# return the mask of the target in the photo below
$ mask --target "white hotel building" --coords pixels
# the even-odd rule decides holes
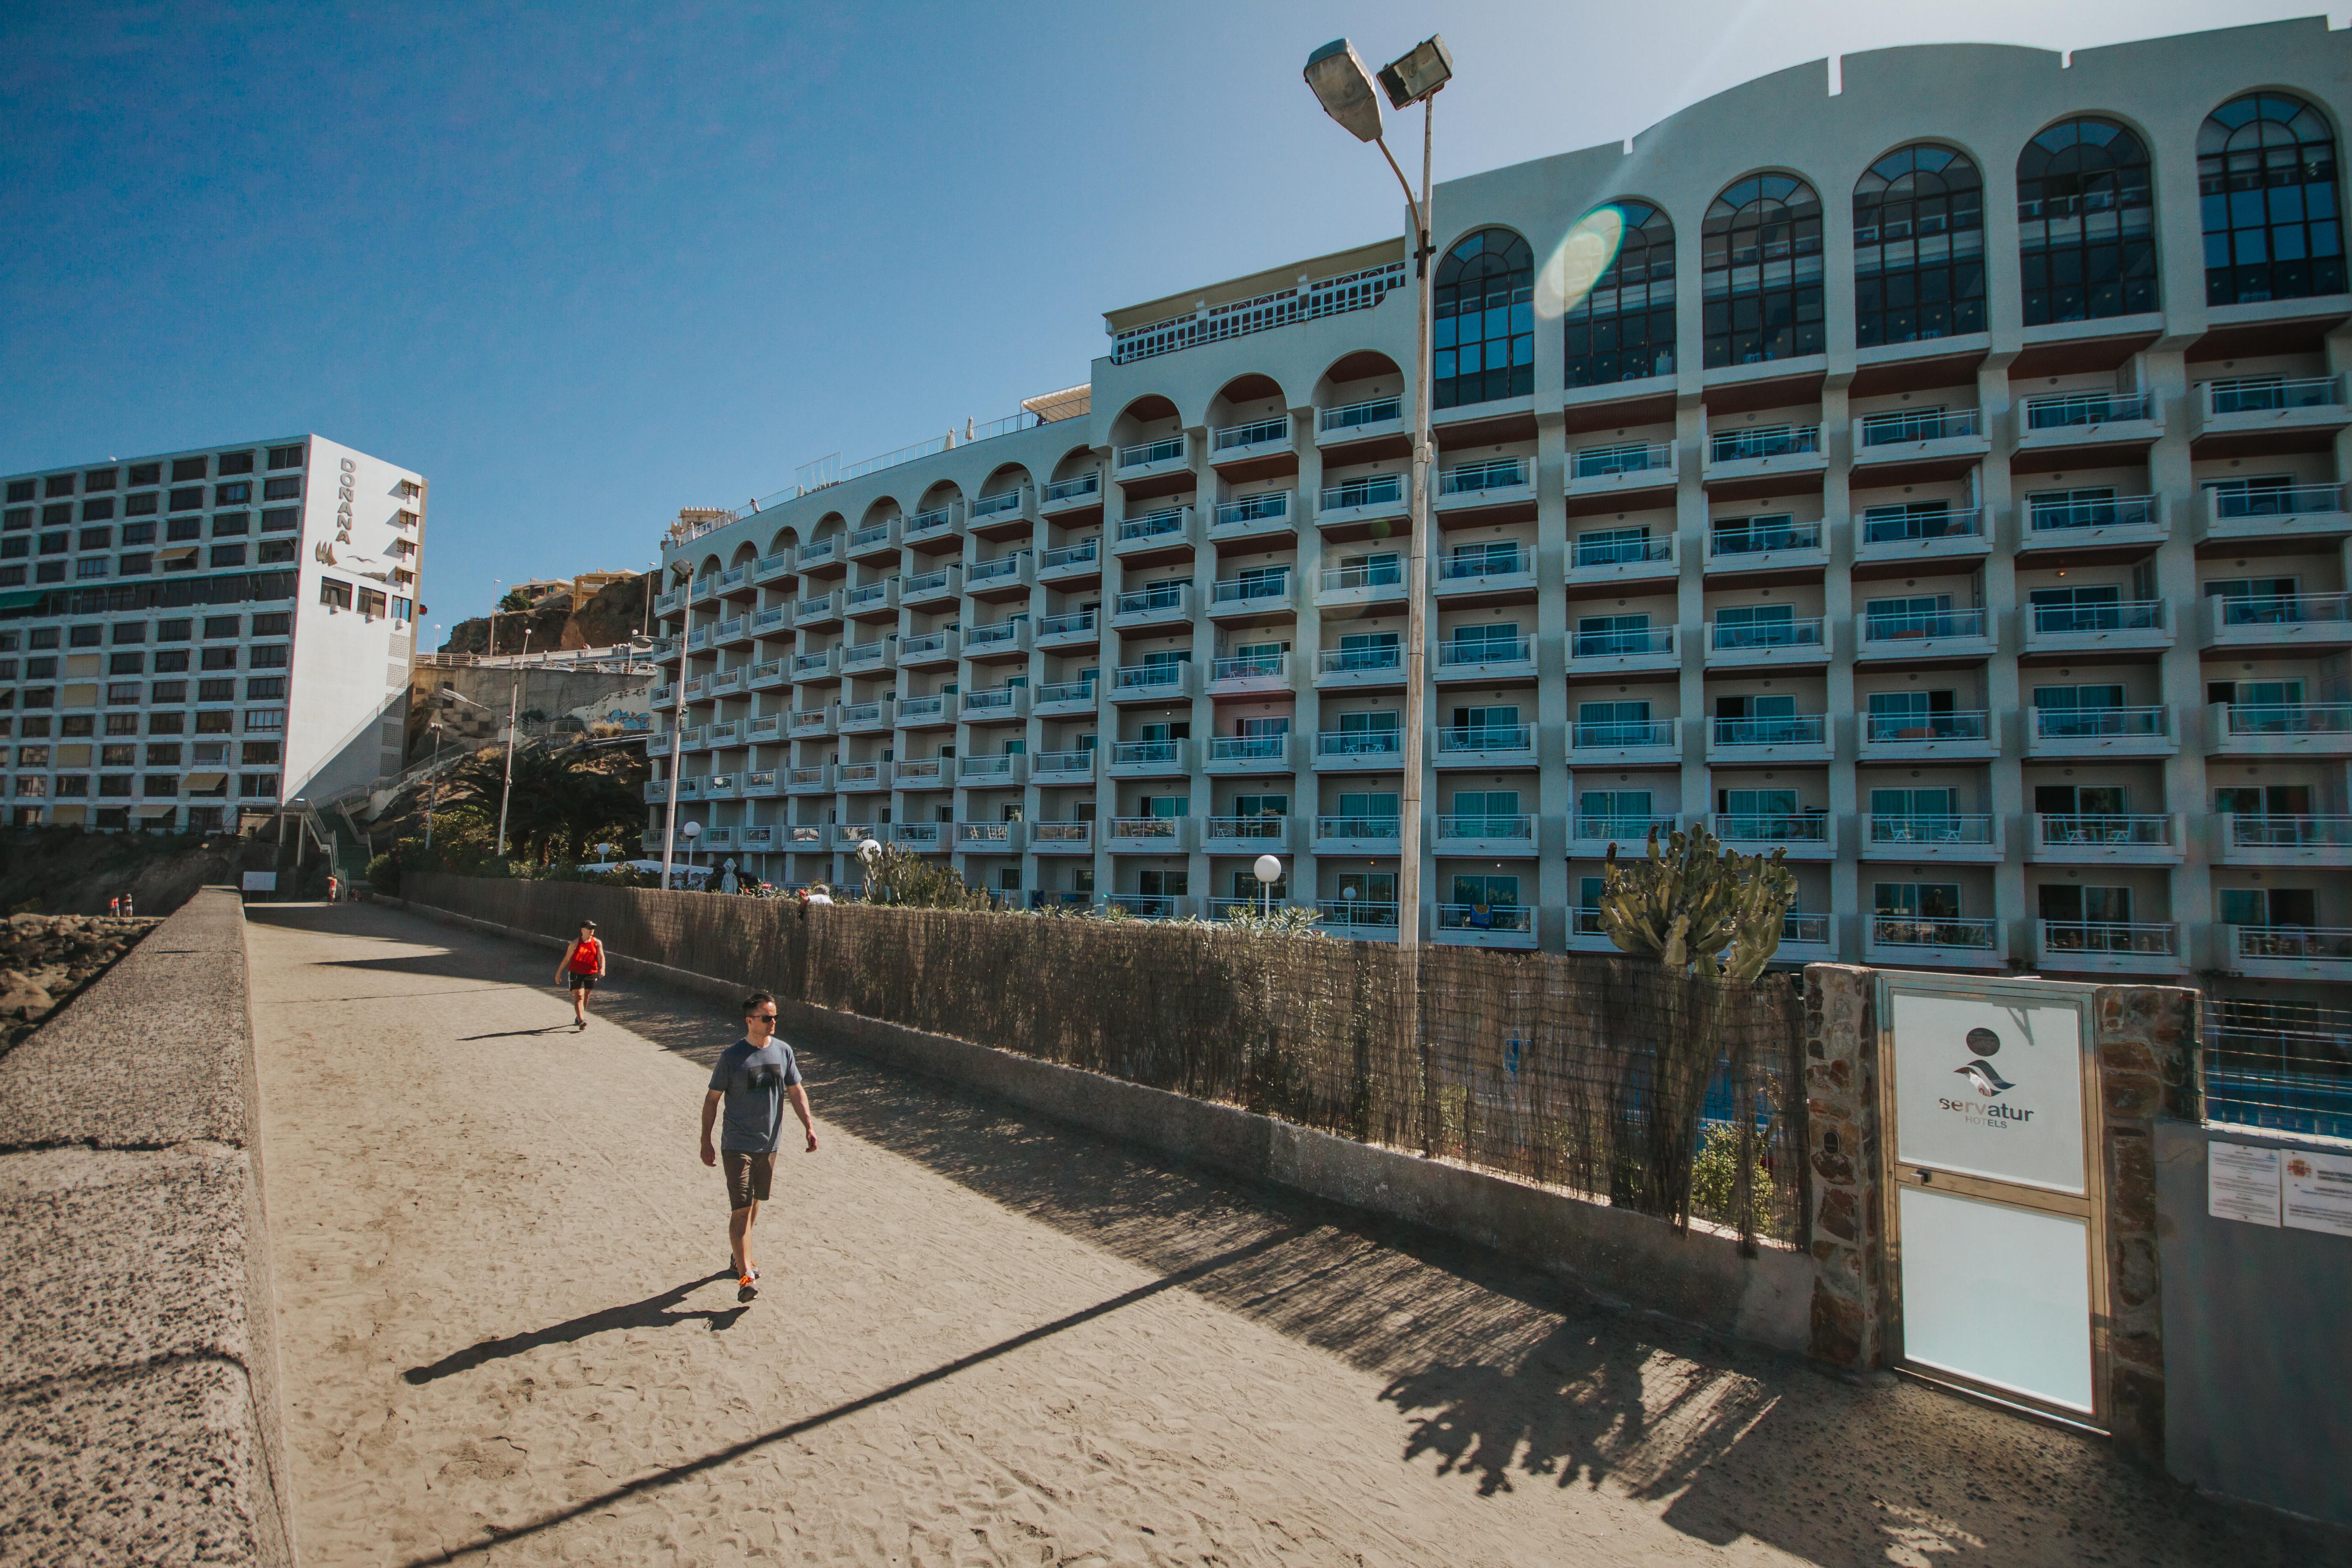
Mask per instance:
[[[426,487],[422,476],[317,436],[295,436],[8,475],[0,521],[0,735],[5,738],[5,796],[10,825],[206,830],[236,827],[241,816],[360,786],[399,767]]]
[[[2352,37],[2312,19],[2059,55],[1982,45],[1903,48],[1783,71],[1702,102],[1629,140],[1445,183],[1436,192],[1437,342],[1425,884],[1430,940],[1553,950],[1607,947],[1593,911],[1606,845],[1698,821],[1740,849],[1786,848],[1801,889],[1782,957],[2087,975],[2229,974],[2257,983],[2352,979],[2352,620],[2347,574],[2347,285],[2336,148],[2352,100]],[[1289,868],[1280,896],[1322,906],[1328,931],[1393,937],[1412,294],[1400,239],[1112,311],[1087,413],[895,460],[671,539],[665,711],[685,692],[681,795],[706,850],[785,882],[857,878],[849,847],[869,833],[955,858],[971,880],[1022,896],[1206,915],[1257,892],[1250,864],[1271,850]],[[1562,310],[1563,242],[1597,231],[1623,237],[1598,286]]]

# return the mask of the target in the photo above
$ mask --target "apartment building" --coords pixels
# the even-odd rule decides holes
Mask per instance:
[[[1780,72],[1706,100],[1630,139],[1438,186],[1433,477],[1423,931],[1436,942],[1605,949],[1596,910],[1605,853],[1696,822],[1741,850],[1785,849],[1801,888],[1781,957],[2067,975],[2226,975],[2245,993],[2291,996],[2352,975],[2352,601],[2347,601],[2347,283],[2336,142],[2352,89],[2352,43],[2315,19],[2058,55],[1985,45],[1902,48]],[[1209,915],[1260,895],[1250,865],[1269,851],[1287,868],[1275,897],[1321,907],[1327,931],[1373,940],[1395,935],[1413,292],[1399,239],[1112,311],[1084,412],[853,468],[841,481],[670,531],[661,712],[683,716],[680,794],[710,850],[785,882],[857,878],[850,849],[868,835],[955,858],[971,879],[1020,897]]]
[[[422,476],[316,436],[294,436],[6,476],[0,525],[0,736],[6,737],[5,802],[11,825],[217,831],[307,794],[317,797],[362,784],[399,767],[426,487]]]

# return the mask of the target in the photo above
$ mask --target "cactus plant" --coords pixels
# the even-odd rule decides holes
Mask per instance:
[[[1785,850],[1774,849],[1769,858],[1727,851],[1703,826],[1673,833],[1664,844],[1653,828],[1644,860],[1621,865],[1615,843],[1609,846],[1601,910],[1601,927],[1620,951],[1657,958],[1667,971],[1739,984],[1753,984],[1778,948],[1786,912],[1795,900],[1795,879],[1785,864]]]

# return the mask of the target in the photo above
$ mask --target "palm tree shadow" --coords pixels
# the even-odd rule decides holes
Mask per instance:
[[[731,1270],[720,1270],[631,1304],[606,1309],[542,1329],[478,1343],[427,1364],[408,1369],[401,1375],[410,1384],[420,1385],[471,1370],[495,1360],[510,1358],[550,1344],[572,1343],[596,1334],[620,1330],[664,1328],[696,1321],[704,1321],[711,1331],[724,1331],[748,1310],[741,1305],[721,1310],[671,1310],[693,1290],[712,1282],[733,1278]]]

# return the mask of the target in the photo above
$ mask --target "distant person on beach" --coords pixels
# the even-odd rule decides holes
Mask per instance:
[[[772,994],[755,990],[743,1000],[745,1037],[722,1051],[711,1076],[701,1115],[700,1157],[705,1165],[723,1165],[730,1208],[730,1262],[739,1279],[738,1301],[747,1302],[756,1298],[759,1272],[751,1252],[751,1233],[760,1203],[770,1197],[775,1159],[781,1146],[783,1104],[788,1098],[805,1132],[807,1152],[815,1152],[818,1143],[809,1103],[793,1048],[774,1034],[779,1009]],[[711,1135],[723,1104],[724,1131],[715,1148]]]
[[[596,923],[586,919],[580,922],[579,934],[567,949],[557,972],[557,984],[569,988],[575,1010],[575,1032],[584,1031],[586,1001],[597,984],[606,973],[606,955],[596,934]]]

